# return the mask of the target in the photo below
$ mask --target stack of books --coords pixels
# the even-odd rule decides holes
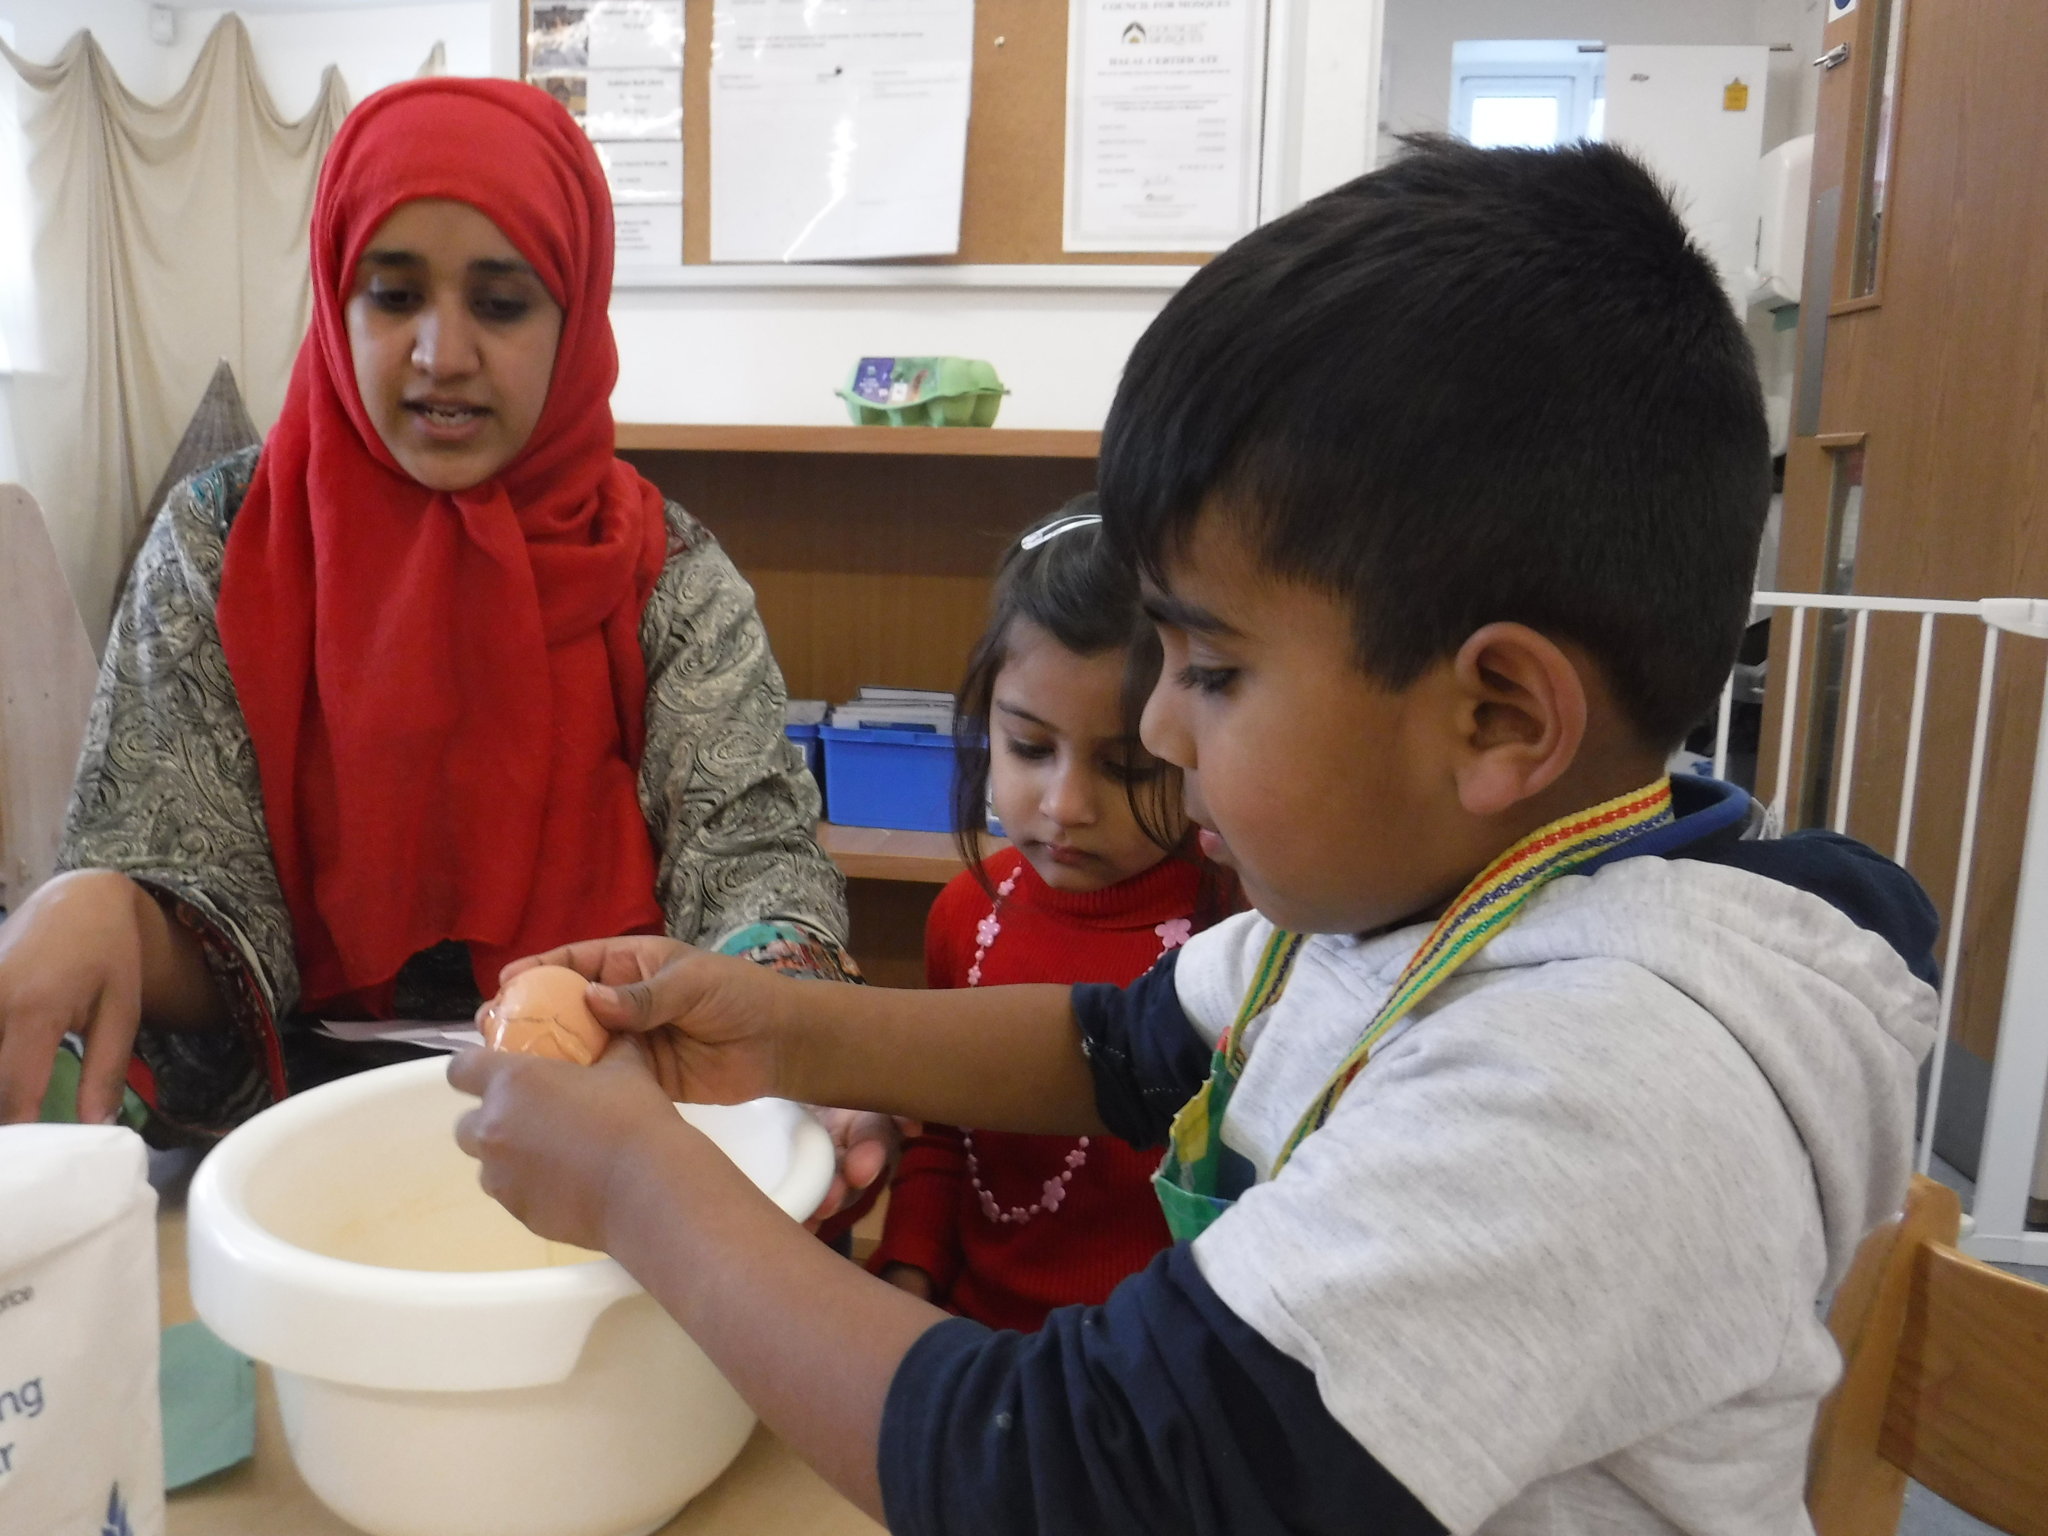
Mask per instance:
[[[829,723],[839,729],[896,729],[951,735],[954,727],[953,696],[942,691],[863,686],[854,699],[832,708]]]

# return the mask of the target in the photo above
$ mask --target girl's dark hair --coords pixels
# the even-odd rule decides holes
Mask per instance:
[[[1099,521],[1081,522],[1043,538],[1046,531],[1073,519],[1100,518],[1096,497],[1091,492],[1070,500],[1055,515],[1039,520],[1007,549],[997,570],[987,628],[973,650],[956,695],[954,830],[961,857],[993,900],[995,891],[983,862],[991,752],[989,721],[996,678],[1007,660],[1009,638],[1018,620],[1034,623],[1065,648],[1086,658],[1119,651],[1127,656],[1123,692],[1125,735],[1135,749],[1142,710],[1159,676],[1161,652],[1156,631],[1141,609],[1137,574],[1110,546]],[[1199,928],[1229,910],[1234,893],[1221,872],[1194,852],[1182,808],[1180,773],[1168,766],[1159,773],[1126,783],[1130,806],[1139,828],[1167,854],[1201,864],[1205,877],[1195,919]]]

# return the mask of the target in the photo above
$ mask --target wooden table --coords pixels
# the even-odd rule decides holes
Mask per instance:
[[[758,1428],[735,1463],[657,1536],[877,1536],[881,1529],[839,1496],[765,1428]],[[269,1369],[259,1364],[256,1443],[254,1459],[169,1496],[166,1536],[359,1536],[358,1532],[322,1506],[299,1478],[286,1446]],[[158,1226],[162,1319],[165,1327],[194,1318],[186,1276],[184,1209],[166,1201]]]

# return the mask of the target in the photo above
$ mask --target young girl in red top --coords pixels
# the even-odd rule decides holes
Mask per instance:
[[[961,718],[987,722],[987,745],[965,730],[956,793],[956,831],[969,867],[935,901],[926,929],[927,983],[936,989],[1021,982],[1127,984],[1221,911],[1220,878],[1191,848],[1178,776],[1139,746],[1137,716],[1160,667],[1157,637],[1140,610],[1135,577],[1109,554],[1090,495],[1028,531],[998,572],[989,628],[971,657],[957,700]],[[1170,1242],[1150,1181],[1159,1157],[1108,1137],[1059,1138],[931,1126],[905,1148],[873,1267],[893,1283],[995,1328],[1036,1329],[1057,1306],[1097,1302]],[[1014,845],[982,860],[986,799]]]

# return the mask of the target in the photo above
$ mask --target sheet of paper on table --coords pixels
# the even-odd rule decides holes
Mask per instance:
[[[957,253],[972,69],[973,0],[715,0],[711,84],[712,258],[716,261],[815,261]]]
[[[1264,69],[1265,0],[1070,0],[1064,249],[1083,252],[1219,250],[1252,228],[1256,220]]]

